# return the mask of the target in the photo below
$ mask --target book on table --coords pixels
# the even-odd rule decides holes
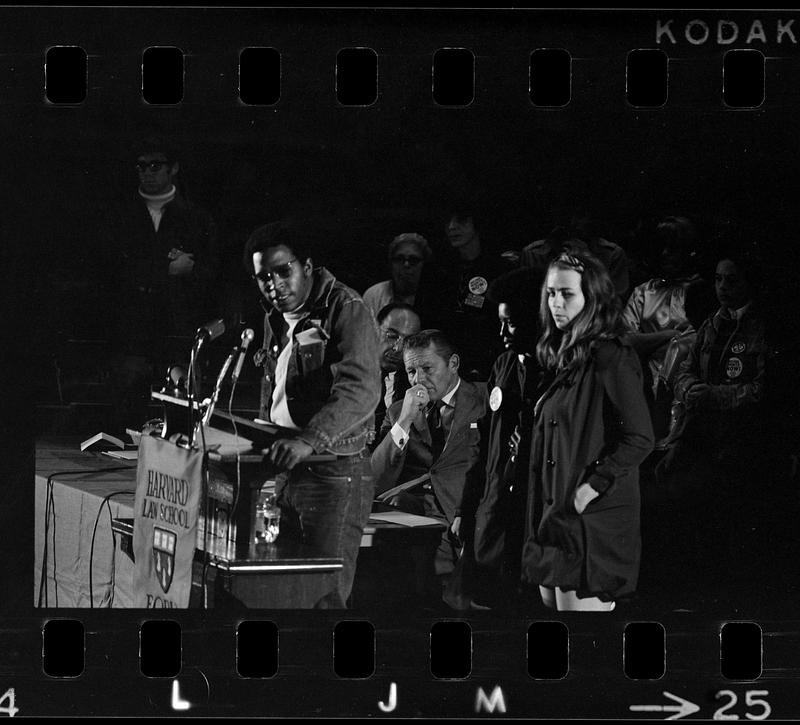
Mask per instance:
[[[125,443],[120,439],[104,432],[100,432],[80,443],[80,451],[103,451],[115,449],[125,450]]]
[[[99,452],[114,458],[125,460],[136,460],[138,455],[138,450],[136,446],[126,445],[125,442],[113,435],[104,432],[100,432],[79,444],[81,451]]]

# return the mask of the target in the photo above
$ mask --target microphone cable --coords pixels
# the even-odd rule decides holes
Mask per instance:
[[[109,608],[113,605],[115,582],[116,535],[113,529],[113,515],[110,507],[109,500],[114,496],[131,493],[128,489],[111,493],[104,497],[99,507],[95,521],[91,540],[89,566],[89,596],[90,608],[94,608],[93,597],[93,571],[94,549],[96,534],[100,516],[104,505],[107,507],[109,516],[109,523],[111,527],[112,541],[113,543],[111,561],[111,594],[109,604]]]
[[[50,521],[52,517],[53,578],[54,582],[55,606],[58,607],[58,595],[56,547],[56,524],[54,494],[54,478],[69,475],[80,475],[131,470],[132,466],[121,466],[104,469],[85,469],[54,472],[48,475],[45,493],[46,503],[45,507],[44,538],[40,576],[40,586],[37,607],[41,608],[43,599],[45,608],[49,607],[49,597],[47,583],[47,566],[49,555],[48,535],[50,531]]]
[[[208,479],[209,473],[208,469],[207,446],[205,436],[205,427],[200,417],[199,424],[202,454],[201,473],[201,497],[205,503],[204,507],[205,513],[205,520],[203,534],[203,547],[204,551],[202,576],[201,577],[201,588],[203,595],[202,608],[207,609],[207,596],[206,573],[209,564],[210,552],[208,551],[209,531],[211,520],[209,516],[210,501]],[[196,350],[193,348],[190,368],[191,382],[193,393],[198,390],[197,377]],[[194,431],[190,430],[191,442],[194,437]],[[190,405],[193,405],[193,397],[190,397]]]

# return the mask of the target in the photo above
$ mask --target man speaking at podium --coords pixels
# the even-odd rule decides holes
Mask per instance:
[[[351,590],[362,532],[370,513],[375,488],[366,449],[380,392],[380,377],[377,329],[372,315],[356,292],[338,281],[325,267],[314,267],[309,234],[295,223],[278,222],[255,229],[245,247],[245,262],[264,299],[265,314],[263,346],[255,354],[255,364],[263,368],[260,417],[297,432],[295,436],[275,440],[267,456],[271,464],[290,473],[277,492],[282,515],[280,539],[295,538],[324,556],[343,558],[343,564],[333,589],[316,602],[315,608],[344,608]],[[333,454],[337,458],[330,463],[304,462],[311,454]]]

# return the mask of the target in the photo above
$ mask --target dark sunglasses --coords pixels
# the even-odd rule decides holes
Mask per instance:
[[[163,167],[170,163],[167,161],[156,161],[144,162],[138,161],[135,165],[138,172],[142,173],[148,169],[152,172],[157,172]]]
[[[294,259],[284,264],[278,265],[269,271],[263,270],[257,274],[251,275],[253,280],[268,284],[270,280],[274,281],[276,277],[284,280],[289,278],[292,273],[292,264],[298,260]]]
[[[411,266],[416,266],[422,262],[422,258],[417,256],[412,256],[396,255],[392,257],[392,263],[403,264],[407,264]]]

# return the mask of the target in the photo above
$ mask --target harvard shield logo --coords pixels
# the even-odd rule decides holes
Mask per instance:
[[[156,527],[153,528],[153,545],[152,549],[153,559],[157,576],[162,589],[165,594],[168,592],[172,582],[174,570],[174,560],[177,537],[173,532]]]

